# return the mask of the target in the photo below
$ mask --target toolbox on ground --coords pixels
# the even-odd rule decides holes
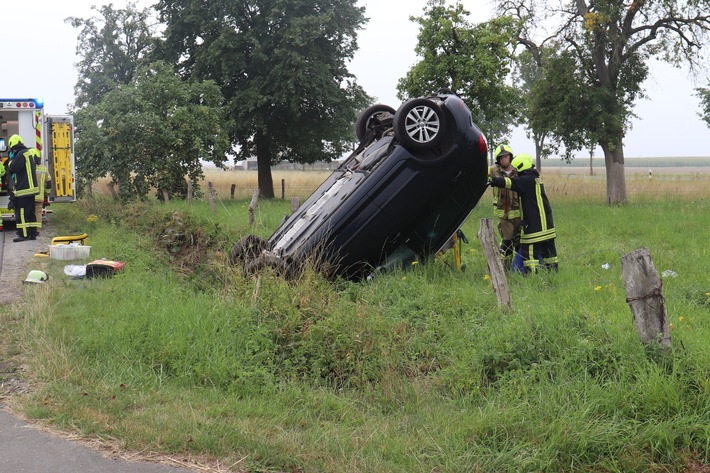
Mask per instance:
[[[117,272],[121,270],[125,267],[125,262],[108,260],[104,259],[100,259],[91,262],[86,265],[86,278],[88,279],[100,277],[106,278],[110,278]]]

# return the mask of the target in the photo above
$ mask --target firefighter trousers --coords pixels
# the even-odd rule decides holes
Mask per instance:
[[[34,196],[14,197],[16,227],[18,236],[23,238],[32,237],[36,237],[37,229],[37,224],[35,214],[35,201]]]

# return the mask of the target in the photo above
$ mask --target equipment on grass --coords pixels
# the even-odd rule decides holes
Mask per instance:
[[[44,271],[38,270],[31,270],[28,275],[24,282],[27,283],[44,283],[50,278]]]

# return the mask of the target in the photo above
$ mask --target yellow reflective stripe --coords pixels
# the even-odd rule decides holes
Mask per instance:
[[[548,240],[556,238],[556,233],[554,229],[550,229],[545,231],[537,232],[530,234],[525,234],[521,235],[521,243],[529,244],[533,243],[537,243]]]
[[[541,228],[545,229],[547,228],[546,213],[545,215],[544,203],[542,198],[541,185],[541,180],[537,177],[534,182],[536,183],[535,188],[536,200],[540,215]]]
[[[43,202],[46,192],[46,180],[48,169],[43,165],[36,166],[38,186],[38,193],[35,197],[35,202]]]
[[[507,189],[511,189],[512,187],[512,181],[510,178],[506,177],[504,178],[505,182],[505,188]]]
[[[521,211],[519,210],[509,210],[506,216],[505,210],[494,207],[494,216],[504,218],[504,217],[509,219],[516,218],[520,218],[521,216]]]
[[[29,196],[33,196],[37,194],[39,190],[35,187],[33,188],[17,191],[16,190],[15,195],[18,197]]]

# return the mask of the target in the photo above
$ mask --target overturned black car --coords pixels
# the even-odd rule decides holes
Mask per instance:
[[[355,123],[359,146],[305,202],[299,209],[278,228],[268,240],[252,235],[240,239],[232,248],[231,262],[252,273],[269,266],[284,277],[291,277],[309,265],[331,277],[359,280],[378,270],[415,261],[425,261],[444,247],[473,209],[486,189],[487,173],[487,141],[472,119],[470,110],[457,95],[444,92],[429,97],[412,99],[402,104],[397,111],[386,105],[374,105],[362,112]]]

